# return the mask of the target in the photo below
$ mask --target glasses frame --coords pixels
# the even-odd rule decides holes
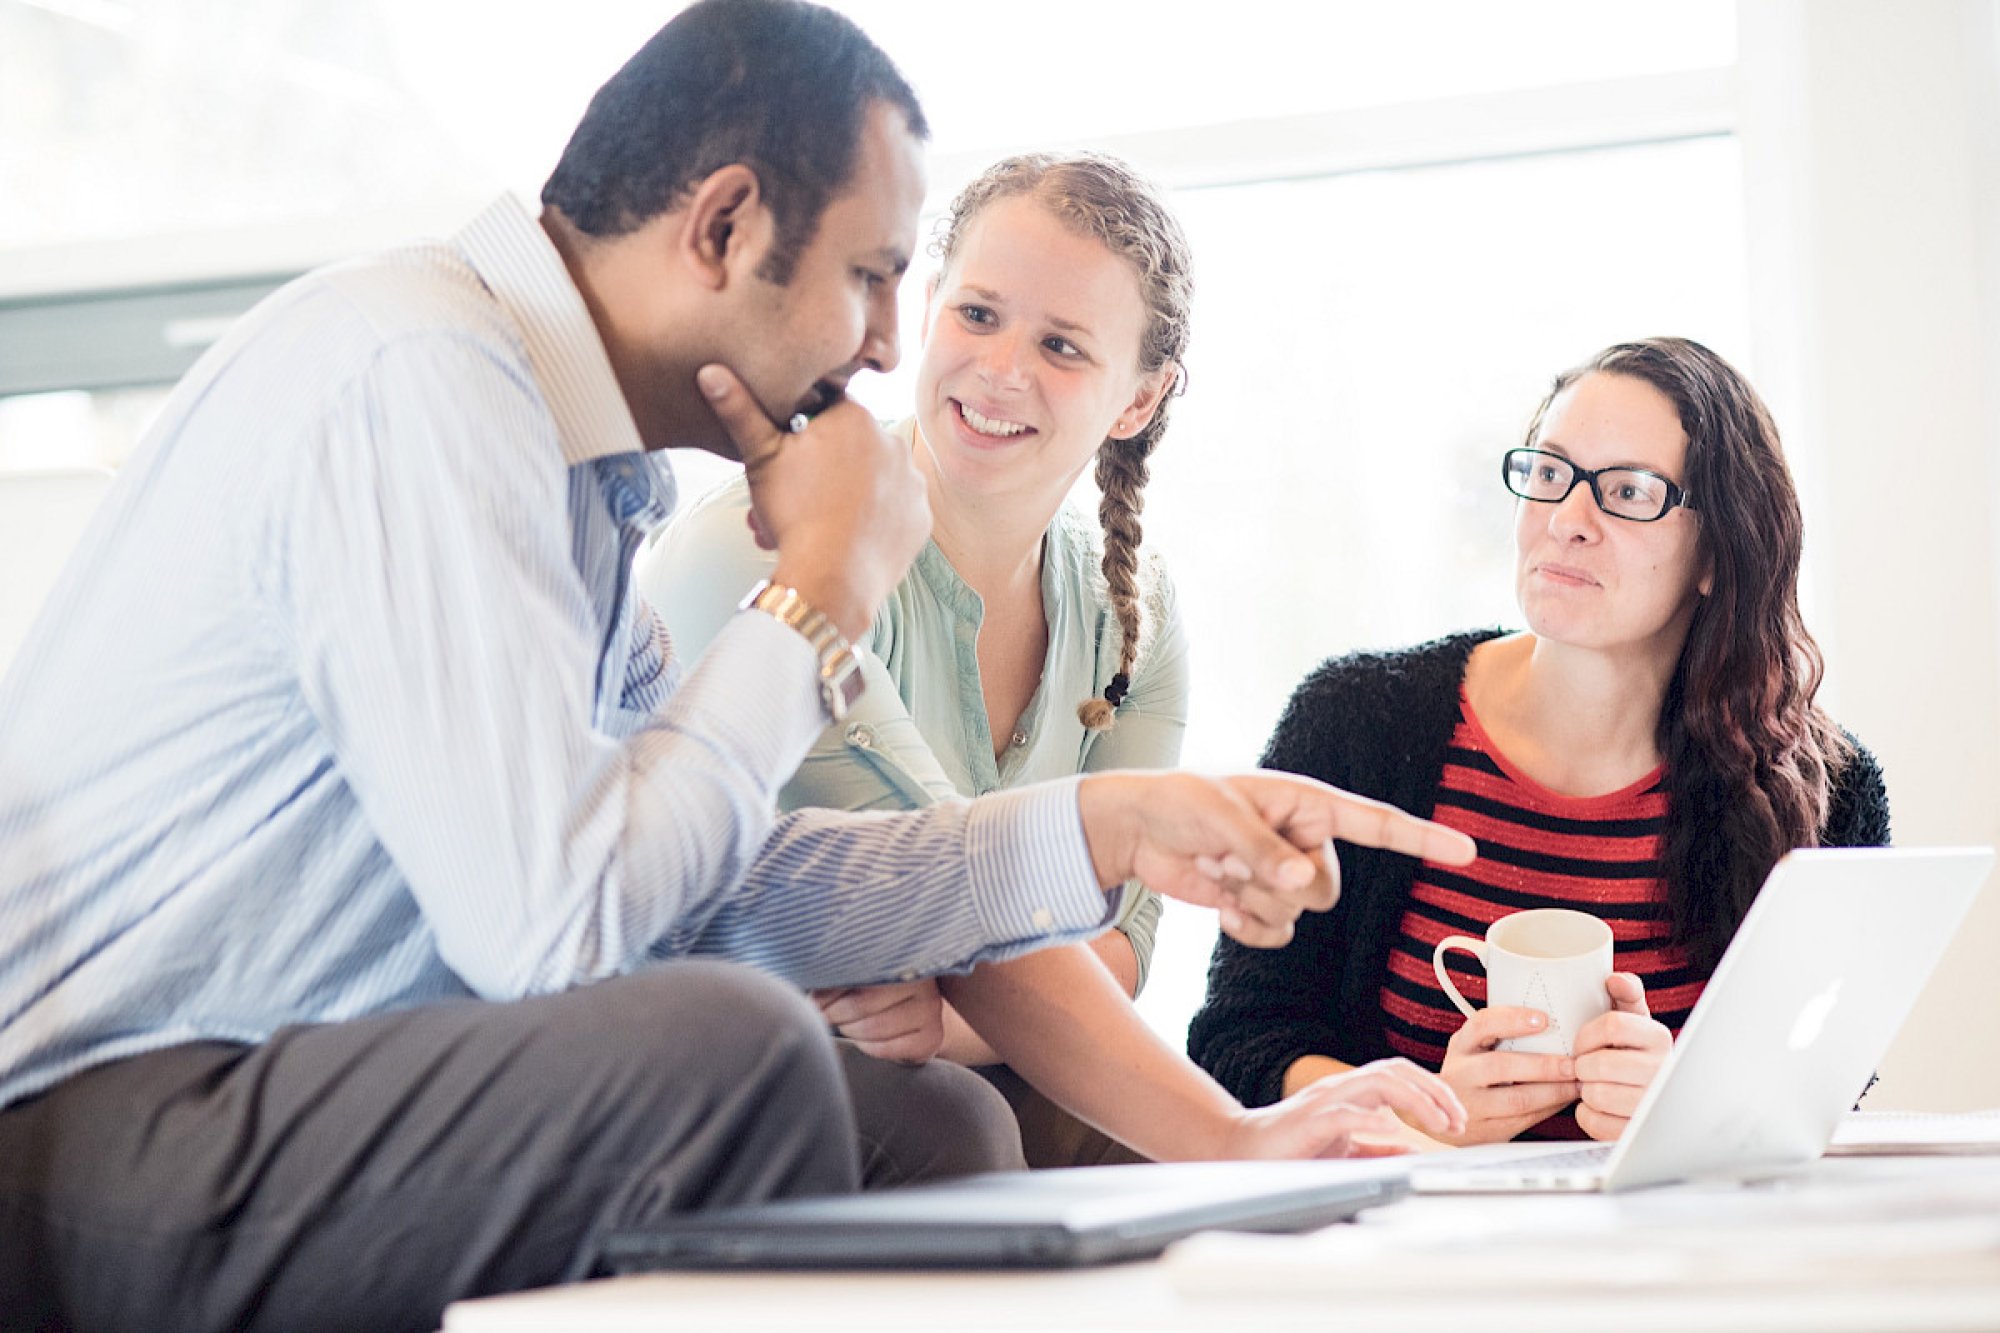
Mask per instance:
[[[1692,498],[1680,485],[1663,475],[1645,468],[1618,466],[1593,470],[1582,468],[1566,457],[1546,450],[1518,447],[1504,452],[1502,459],[1503,483],[1512,495],[1532,503],[1559,504],[1566,500],[1578,484],[1587,483],[1596,506],[1607,516],[1630,522],[1646,523],[1660,521],[1676,507],[1695,509]],[[1608,507],[1598,482],[1599,476],[1616,472],[1634,473],[1657,480],[1666,487],[1666,498],[1660,511],[1650,517],[1639,517],[1615,512]],[[1511,461],[1518,455],[1553,459],[1572,470],[1572,480],[1562,495],[1551,498],[1527,495],[1515,489],[1510,467]]]

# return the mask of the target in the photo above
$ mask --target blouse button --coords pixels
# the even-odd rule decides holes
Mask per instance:
[[[872,727],[862,723],[857,723],[850,726],[845,733],[845,739],[849,744],[862,749],[871,749],[876,738]]]
[[[1018,728],[1011,734],[1010,745],[1017,748],[1025,746],[1030,738],[1024,730]]]

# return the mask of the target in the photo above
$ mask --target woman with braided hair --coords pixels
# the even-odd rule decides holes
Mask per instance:
[[[781,798],[784,807],[900,808],[1093,770],[1170,767],[1177,762],[1186,714],[1186,647],[1170,588],[1155,560],[1142,558],[1140,516],[1150,457],[1162,436],[1188,336],[1191,284],[1186,240],[1157,193],[1121,163],[1101,157],[1027,155],[998,162],[957,196],[933,250],[942,267],[928,290],[915,414],[899,426],[929,487],[933,536],[867,634],[869,684],[851,715],[823,736]],[[1149,1157],[1204,1155],[1187,1131],[1214,1107],[1236,1105],[1190,1063],[1155,1038],[1129,1005],[1146,976],[1159,902],[1133,883],[1112,928],[1089,944],[1041,951],[944,981],[944,1008],[935,982],[912,980],[815,997],[839,1034],[879,1057],[917,1062],[936,1055],[985,1069],[1018,1113],[1030,1165],[1060,1165],[1130,1156],[1084,1120]],[[771,562],[746,529],[747,492],[739,480],[697,503],[640,558],[639,583],[687,660],[697,654]],[[1092,466],[1102,496],[1096,525],[1065,501],[1084,469]],[[1272,1153],[1318,1151],[1296,1141]]]

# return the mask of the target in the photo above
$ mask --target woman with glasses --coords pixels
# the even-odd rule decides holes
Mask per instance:
[[[1755,391],[1720,357],[1693,341],[1667,338],[1613,346],[1558,378],[1500,473],[1516,500],[1516,595],[1526,630],[1467,632],[1401,652],[1358,654],[1324,663],[1296,690],[1265,752],[1265,766],[1314,776],[1457,827],[1479,840],[1480,860],[1457,870],[1341,848],[1343,897],[1331,913],[1301,918],[1294,942],[1277,951],[1218,945],[1204,1007],[1191,1026],[1189,1052],[1247,1105],[1265,1105],[1366,1060],[1398,1054],[1441,1073],[1467,1107],[1469,1125],[1449,1143],[1620,1134],[1769,869],[1791,847],[1884,845],[1890,832],[1886,793],[1877,763],[1814,703],[1823,662],[1798,610],[1802,515],[1771,418]],[[1501,1051],[1499,1042],[1536,1032],[1547,1019],[1536,1010],[1496,1006],[1463,1020],[1432,973],[1432,946],[1447,933],[1481,935],[1498,916],[1540,906],[1590,911],[1613,926],[1617,972],[1607,985],[1612,1011],[1578,1031],[1572,1057]],[[1475,1003],[1485,1000],[1483,977],[1459,972],[1453,979]]]
[[[1023,155],[993,165],[955,199],[938,246],[942,269],[929,291],[913,416],[897,426],[928,486],[933,538],[876,617],[865,641],[868,685],[851,714],[823,736],[780,798],[785,808],[896,809],[1088,772],[1175,765],[1187,714],[1186,642],[1170,586],[1155,562],[1141,558],[1139,517],[1152,454],[1163,436],[1190,324],[1190,257],[1179,225],[1155,190],[1120,163],[1104,157]],[[1386,1106],[1426,1106],[1425,1120],[1456,1121],[1457,1109],[1431,1077],[1402,1062],[1320,1090],[1318,1114],[1307,1106],[1249,1114],[1147,1027],[1131,1006],[1149,961],[1159,900],[1133,883],[1112,928],[1088,944],[1035,952],[946,981],[950,1007],[927,979],[815,995],[831,1026],[863,1054],[916,1064],[936,1055],[983,1070],[1012,1105],[1029,1166],[1153,1158],[1304,1156],[1348,1151],[1352,1128],[1376,1125]],[[639,558],[638,581],[686,658],[698,653],[774,559],[751,541],[747,488],[739,480],[702,499]],[[1065,501],[1084,469],[1092,467],[1102,496],[1094,525]]]

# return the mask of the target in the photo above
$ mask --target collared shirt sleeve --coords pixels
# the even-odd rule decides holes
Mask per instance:
[[[915,809],[960,795],[923,738],[887,669],[871,654],[863,658],[864,691],[841,724],[827,729],[813,744],[800,768],[780,792],[782,809],[812,806],[854,811]],[[641,594],[664,620],[678,649],[695,655],[706,650],[746,591],[775,568],[776,555],[757,546],[745,521],[750,509],[747,489],[738,479],[714,489],[677,517],[642,550],[634,576]]]
[[[810,986],[855,985],[954,971],[1098,931],[1119,899],[1096,887],[1082,838],[1073,781],[991,795],[969,805],[957,795],[918,734],[889,675],[872,656],[863,664],[868,686],[844,723],[822,732],[781,796],[788,814],[749,872],[744,891],[660,944],[656,953],[720,953],[752,962]],[[639,591],[669,626],[675,649],[696,656],[702,675],[734,620],[736,603],[776,562],[747,535],[747,492],[731,483],[703,497],[643,549],[635,575]],[[891,819],[838,812],[899,810],[923,807]]]
[[[695,945],[766,964],[811,984],[837,984],[900,969],[940,970],[1085,933],[1103,923],[1107,900],[1092,881],[1073,789],[1040,792],[1017,805],[877,819],[826,816],[790,821],[768,848],[776,790],[823,726],[810,645],[767,615],[736,615],[652,721],[623,741],[592,725],[602,630],[572,556],[566,469],[551,440],[554,427],[523,370],[474,338],[424,334],[389,343],[332,403],[274,538],[280,570],[276,610],[291,630],[302,695],[380,842],[409,884],[443,959],[475,992],[495,999],[559,989]],[[656,686],[644,664],[625,680],[627,700]],[[898,923],[891,930],[863,924],[874,911]]]
[[[477,993],[496,998],[557,989],[624,970],[685,917],[738,882],[770,828],[774,790],[820,727],[807,646],[782,626],[745,623],[719,667],[732,680],[693,681],[647,729],[623,742],[595,729],[593,696],[603,631],[572,557],[566,468],[552,442],[554,426],[522,369],[474,338],[424,334],[388,344],[331,404],[280,533],[285,617],[295,639],[300,686],[373,830],[411,887],[444,961]]]
[[[1081,832],[1076,778],[987,794],[976,801],[953,800],[910,812],[859,814],[807,808],[788,815],[751,869],[743,891],[724,900],[688,946],[693,952],[725,954],[813,987],[864,985],[953,972],[1094,934],[1107,924],[1118,897],[1098,889]]]

